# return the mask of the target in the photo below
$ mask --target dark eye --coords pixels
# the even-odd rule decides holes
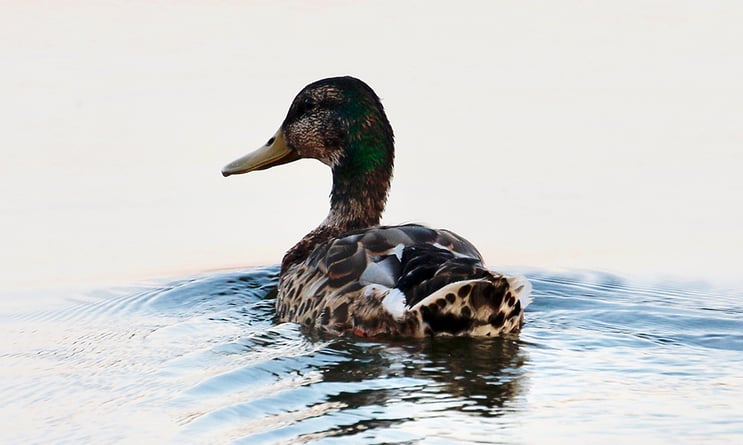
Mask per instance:
[[[309,97],[305,97],[302,102],[302,111],[304,112],[309,111],[315,108],[316,108],[317,104],[313,98]]]

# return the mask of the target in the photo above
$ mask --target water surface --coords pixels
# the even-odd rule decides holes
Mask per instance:
[[[296,325],[272,323],[277,267],[212,273],[138,285],[59,295],[26,295],[29,304],[7,305],[0,315],[3,328],[0,342],[2,415],[5,425],[0,432],[0,443],[92,443],[151,442],[260,444],[265,443],[614,443],[741,443],[743,439],[743,315],[740,292],[715,290],[707,285],[641,285],[610,274],[524,270],[534,285],[534,301],[526,310],[526,323],[520,335],[491,339],[451,338],[372,341],[354,338],[322,339],[300,331]]]

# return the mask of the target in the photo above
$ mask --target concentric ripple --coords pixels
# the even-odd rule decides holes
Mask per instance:
[[[742,294],[666,283],[649,286],[598,273],[523,271],[533,282],[535,300],[526,312],[527,321],[521,335],[490,339],[451,338],[370,341],[353,338],[318,338],[292,324],[274,324],[273,298],[278,268],[271,267],[214,273],[72,295],[38,309],[2,311],[3,340],[0,344],[2,415],[8,422],[0,433],[2,443],[334,443],[623,443],[634,441],[662,443],[735,442],[743,439],[743,415],[737,407],[743,396],[743,315],[739,307]]]

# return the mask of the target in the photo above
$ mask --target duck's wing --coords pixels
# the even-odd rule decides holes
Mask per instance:
[[[307,262],[310,267],[315,267],[327,274],[329,287],[338,288],[357,282],[363,285],[375,284],[395,288],[402,276],[420,276],[427,275],[433,267],[443,259],[458,258],[467,258],[476,263],[482,264],[482,257],[475,247],[463,238],[447,230],[435,230],[423,226],[410,224],[401,226],[381,226],[349,233],[318,247],[310,256]]]
[[[290,317],[309,325],[318,325],[325,330],[339,332],[350,330],[366,335],[385,333],[417,336],[437,333],[466,334],[484,323],[499,321],[501,331],[509,317],[521,320],[521,307],[516,308],[518,299],[509,300],[509,280],[487,270],[477,249],[465,239],[447,230],[436,230],[418,225],[376,227],[349,233],[319,246],[288,280],[286,302],[293,301],[292,306],[278,304],[279,315],[302,312],[304,316]],[[497,320],[490,317],[502,313],[502,317]]]

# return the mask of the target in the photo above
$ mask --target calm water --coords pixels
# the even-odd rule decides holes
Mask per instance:
[[[535,300],[526,312],[527,321],[520,336],[491,339],[444,338],[399,341],[312,338],[290,324],[273,325],[272,291],[277,281],[277,267],[207,274],[170,281],[74,294],[3,296],[16,302],[2,311],[0,443],[78,443],[159,442],[264,444],[270,443],[743,443],[743,312],[740,307],[742,293],[671,283],[652,287],[601,274],[522,271],[533,281]]]

